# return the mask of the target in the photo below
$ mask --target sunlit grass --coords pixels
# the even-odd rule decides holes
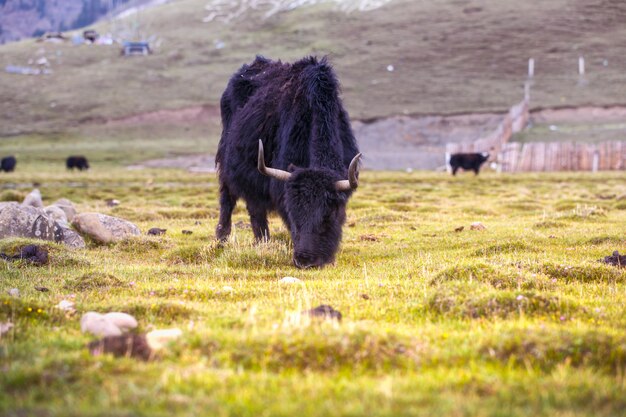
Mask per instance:
[[[128,170],[105,165],[84,173],[69,173],[54,164],[40,169],[28,163],[12,174],[0,177],[3,199],[18,199],[38,183],[46,204],[64,196],[74,201],[79,211],[98,211],[132,220],[145,235],[103,247],[90,242],[87,250],[75,251],[49,243],[50,264],[43,267],[0,261],[0,322],[11,321],[16,326],[0,340],[0,409],[3,414],[84,415],[263,415],[472,415],[620,415],[626,405],[623,378],[626,362],[626,294],[624,285],[626,271],[598,262],[615,250],[626,251],[626,211],[615,207],[619,200],[605,198],[605,194],[626,195],[622,175],[613,173],[585,174],[462,175],[454,178],[441,173],[362,172],[360,187],[349,204],[343,242],[335,264],[319,270],[299,270],[292,267],[289,235],[277,216],[269,218],[273,241],[255,244],[243,203],[234,213],[232,237],[223,247],[212,238],[219,210],[215,174],[193,174],[175,170]],[[140,332],[155,328],[180,327],[184,336],[172,347],[147,364],[130,358],[90,357],[85,345],[93,338],[80,333],[79,316],[87,311],[124,311],[137,317]],[[344,314],[341,322],[315,320],[301,312],[321,304],[329,304]],[[0,251],[11,252],[28,240],[15,239],[0,241]],[[64,299],[75,302],[76,314],[65,313],[53,307]],[[151,226],[168,229],[164,236],[145,236]],[[285,275],[302,279],[302,284],[279,284]],[[481,221],[486,230],[469,230],[470,223]],[[120,199],[119,207],[107,207],[106,198]],[[19,288],[20,298],[6,296],[9,288]]]

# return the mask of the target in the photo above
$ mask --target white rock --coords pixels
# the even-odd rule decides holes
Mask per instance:
[[[230,286],[223,286],[222,289],[222,291],[229,292],[233,292],[234,290],[234,288]]]
[[[56,306],[56,308],[58,308],[64,311],[70,311],[68,312],[75,311],[74,307],[74,303],[70,301],[66,300],[61,300]]]
[[[8,332],[12,329],[14,325],[10,322],[5,322],[7,323],[0,323],[0,337]]]
[[[286,276],[278,281],[279,283],[284,284],[300,284],[303,282],[299,279],[294,277]]]
[[[117,327],[123,332],[136,328],[138,325],[137,320],[132,316],[128,314],[119,312],[111,312],[104,315],[106,319]]]
[[[98,337],[117,336],[122,335],[122,330],[109,320],[103,315],[95,312],[86,312],[81,319],[81,331],[84,333],[90,333]]]
[[[42,197],[40,192],[38,189],[34,189],[32,192],[27,195],[22,203],[23,206],[31,206],[39,208],[43,208],[44,206],[43,207]]]
[[[16,298],[20,296],[20,293],[18,289],[16,288],[12,288],[7,291],[10,296]]]
[[[470,227],[471,230],[484,230],[487,228],[480,222],[475,222],[471,224]]]
[[[139,228],[132,223],[123,219],[98,213],[80,213],[73,218],[72,225],[81,233],[87,235],[94,240],[103,243],[109,243],[116,242],[131,236],[137,236],[141,234]]]
[[[146,334],[146,339],[149,347],[154,350],[159,350],[166,346],[169,343],[177,339],[182,335],[182,331],[176,327],[171,329],[160,329],[154,330]]]

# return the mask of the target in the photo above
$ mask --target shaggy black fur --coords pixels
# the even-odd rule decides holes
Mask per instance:
[[[81,171],[84,169],[86,170],[89,169],[89,164],[87,158],[83,156],[69,156],[66,161],[66,165],[67,169],[74,170],[72,169],[76,168]]]
[[[452,169],[452,173],[454,176],[460,167],[466,170],[473,170],[477,176],[481,166],[489,157],[489,153],[456,153],[452,154],[449,162]]]
[[[223,130],[216,158],[220,182],[220,217],[216,231],[217,239],[226,240],[231,232],[231,214],[239,197],[245,199],[255,239],[264,240],[269,238],[267,213],[276,209],[290,231],[294,246],[294,264],[299,267],[320,266],[333,262],[340,243],[346,207],[351,191],[335,191],[334,182],[348,178],[348,166],[358,150],[347,113],[339,97],[339,83],[327,60],[308,57],[292,64],[271,61],[258,56],[250,65],[244,65],[232,77],[221,99],[221,110]],[[289,181],[283,182],[262,175],[257,171],[258,139],[263,142],[267,167],[293,171]]]
[[[15,171],[14,170],[17,162],[15,157],[13,156],[6,156],[8,157],[3,157],[0,162],[0,171],[9,172]]]

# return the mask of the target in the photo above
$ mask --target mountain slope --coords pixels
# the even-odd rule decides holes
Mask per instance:
[[[38,44],[30,40],[0,46],[0,68],[10,65],[25,65],[43,56],[48,59],[53,75],[32,77],[0,73],[0,108],[0,135],[65,129],[69,126],[108,120],[151,111],[199,106],[216,106],[228,78],[242,63],[251,61],[256,54],[291,61],[308,54],[329,55],[342,83],[344,100],[353,118],[365,120],[397,114],[446,114],[504,110],[522,97],[528,57],[535,58],[536,74],[532,89],[532,106],[537,107],[589,104],[605,105],[625,102],[626,44],[619,40],[626,38],[626,3],[609,0],[549,0],[530,4],[508,0],[445,0],[434,2],[395,0],[374,11],[345,13],[331,3],[299,8],[264,18],[265,10],[248,10],[227,24],[215,19],[206,23],[208,0],[178,0],[114,21],[105,21],[93,26],[101,32],[121,33],[125,39],[152,39],[156,50],[152,56],[125,58],[119,56],[119,46]],[[586,57],[587,71],[585,79],[580,80],[577,73],[578,57]]]
[[[0,44],[30,37],[35,37],[49,31],[64,31],[83,27],[96,21],[110,13],[114,13],[129,5],[144,4],[150,0],[51,0],[0,0]]]

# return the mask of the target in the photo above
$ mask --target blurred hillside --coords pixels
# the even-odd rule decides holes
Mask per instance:
[[[329,55],[342,83],[344,100],[353,119],[368,121],[393,115],[453,114],[503,111],[522,97],[528,58],[535,58],[535,74],[531,102],[532,108],[586,105],[600,106],[626,103],[626,30],[626,3],[614,0],[587,0],[524,2],[505,0],[442,0],[437,2],[394,0],[372,10],[347,9],[332,1],[273,13],[268,5],[254,9],[241,7],[253,1],[228,3],[206,0],[176,0],[115,19],[107,19],[91,26],[101,33],[109,33],[118,40],[151,40],[155,53],[144,57],[121,57],[119,45],[86,45],[38,43],[31,39],[0,46],[0,69],[12,65],[35,65],[43,57],[51,74],[34,76],[0,73],[0,135],[17,135],[35,132],[61,132],[76,126],[100,125],[152,113],[158,122],[180,108],[206,116],[219,123],[218,101],[231,73],[258,54],[289,61],[310,54]],[[584,79],[578,77],[578,57],[586,58],[587,70]],[[183,123],[192,124],[195,119],[182,119]]]
[[[120,12],[129,7],[135,7],[149,2],[150,0],[58,0],[51,1],[40,0],[0,0],[0,44],[26,38],[39,36],[46,32],[53,31],[64,31],[83,27],[92,23],[109,14],[114,14]]]

